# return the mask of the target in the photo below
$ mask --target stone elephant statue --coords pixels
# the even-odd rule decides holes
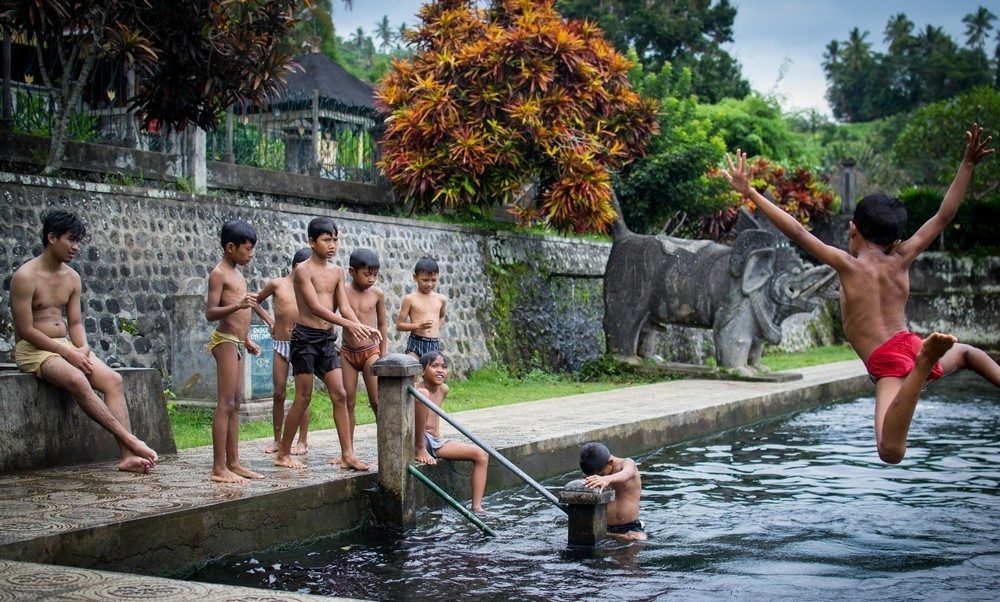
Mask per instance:
[[[779,344],[782,338],[781,323],[792,314],[813,311],[822,299],[835,296],[839,286],[835,271],[827,266],[814,266],[804,262],[787,239],[762,216],[755,217],[743,208],[738,218],[734,243],[730,246],[707,240],[691,240],[631,233],[620,220],[613,228],[614,241],[605,272],[604,287],[605,316],[603,321],[608,353],[624,356],[636,356],[644,348],[642,339],[653,329],[662,330],[667,324],[712,328],[717,365],[749,374],[760,370],[759,362],[764,342]]]

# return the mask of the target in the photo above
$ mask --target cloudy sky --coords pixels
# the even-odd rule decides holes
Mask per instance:
[[[756,91],[778,95],[787,110],[814,108],[828,115],[830,111],[824,98],[826,83],[821,63],[825,46],[832,39],[845,40],[853,26],[870,32],[867,39],[876,50],[884,50],[883,32],[889,17],[903,11],[919,31],[929,24],[941,27],[960,44],[964,44],[964,16],[984,5],[1000,18],[1000,0],[732,0],[738,10],[734,30],[734,42],[726,47],[742,64],[744,75]],[[416,22],[415,13],[423,2],[419,0],[354,0],[352,10],[346,10],[341,2],[333,0],[335,26],[339,35],[346,37],[360,26],[370,33],[384,14],[396,29],[402,21],[413,26]]]

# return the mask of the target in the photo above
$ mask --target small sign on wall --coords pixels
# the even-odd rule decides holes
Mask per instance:
[[[272,366],[273,362],[273,344],[268,325],[258,325],[254,324],[250,326],[249,338],[261,348],[260,355],[255,356],[248,353],[244,374],[244,400],[271,398],[273,394]]]

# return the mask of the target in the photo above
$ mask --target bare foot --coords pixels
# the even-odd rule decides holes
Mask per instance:
[[[303,442],[299,441],[292,447],[291,454],[294,455],[305,455],[308,451],[307,444]]]
[[[476,506],[471,508],[472,513],[486,514],[486,512],[484,508],[480,505],[481,506]]]
[[[125,442],[125,446],[135,455],[146,460],[150,463],[150,466],[155,465],[158,459],[156,452],[150,448],[142,441],[135,437],[133,442]]]
[[[284,455],[279,452],[275,453],[274,462],[275,465],[287,468],[298,469],[302,469],[306,468],[306,465],[293,458],[289,455]]]
[[[371,469],[371,466],[361,461],[354,455],[343,455],[341,463],[342,468],[355,470],[358,471],[367,471]]]
[[[224,483],[243,483],[247,482],[247,479],[227,469],[219,471],[213,471],[210,477],[212,481]]]
[[[925,362],[930,366],[937,362],[957,341],[956,337],[952,335],[934,332],[922,341],[921,347],[917,357],[918,362]]]
[[[328,459],[328,464],[341,466],[343,468],[347,468],[343,465],[343,461],[342,456],[336,456],[336,457],[329,460]]]
[[[263,449],[263,453],[268,454],[275,453],[279,449],[280,445],[278,441],[272,441],[267,444]]]
[[[259,473],[253,471],[246,468],[239,464],[235,464],[237,465],[229,466],[229,470],[238,475],[250,479],[264,479],[265,477]]]
[[[120,471],[140,473],[146,474],[154,466],[147,460],[134,455],[130,455],[117,464],[117,469]]]
[[[418,463],[429,465],[436,465],[437,461],[434,457],[429,454],[426,450],[417,451],[415,459]]]

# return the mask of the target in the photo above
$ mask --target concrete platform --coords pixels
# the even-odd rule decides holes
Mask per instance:
[[[344,598],[334,598],[279,591],[266,591],[252,588],[198,583],[85,569],[0,560],[0,600],[45,601],[54,599],[96,601],[127,601],[131,600],[184,601],[204,600],[241,602],[266,601],[279,602],[349,600]]]
[[[307,470],[276,469],[261,451],[263,440],[241,444],[242,461],[268,478],[243,485],[226,485],[210,482],[211,448],[196,448],[165,457],[150,475],[118,473],[111,462],[0,475],[0,558],[159,575],[179,574],[210,558],[259,550],[356,528],[366,517],[366,491],[375,488],[376,474],[343,471],[326,462],[339,451],[334,430],[311,433]],[[461,422],[539,480],[576,469],[579,444],[594,439],[604,440],[616,455],[630,455],[873,390],[860,360],[798,370],[804,378],[790,382],[675,381],[465,412],[456,416]],[[441,463],[425,472],[460,499],[468,499],[467,463]],[[361,458],[375,461],[375,425],[363,425],[356,430],[356,447]],[[521,483],[501,467],[491,462],[488,490],[493,491]],[[445,424],[445,436],[458,436]]]

